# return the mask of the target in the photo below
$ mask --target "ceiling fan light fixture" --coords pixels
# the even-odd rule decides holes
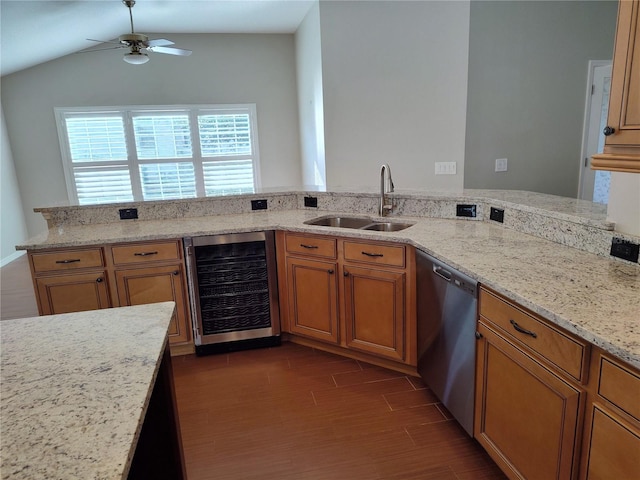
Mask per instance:
[[[147,54],[142,53],[138,52],[132,52],[124,55],[123,60],[129,64],[140,65],[148,62],[149,58]]]

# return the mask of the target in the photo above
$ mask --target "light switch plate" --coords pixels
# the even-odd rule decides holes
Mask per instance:
[[[435,175],[456,175],[456,162],[435,162]]]
[[[495,172],[503,172],[507,171],[508,158],[502,158],[500,159],[496,159],[495,162]]]

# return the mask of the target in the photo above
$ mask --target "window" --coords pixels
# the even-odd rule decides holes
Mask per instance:
[[[239,193],[253,193],[259,186],[259,170],[255,104],[243,105],[220,105],[177,107],[136,107],[55,109],[66,179],[70,201],[81,205],[118,202],[188,198]]]

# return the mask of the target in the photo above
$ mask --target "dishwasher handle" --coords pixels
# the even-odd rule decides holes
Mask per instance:
[[[452,276],[451,272],[450,272],[443,268],[439,266],[434,264],[433,267],[433,271],[434,273],[448,282],[451,282],[453,276]]]

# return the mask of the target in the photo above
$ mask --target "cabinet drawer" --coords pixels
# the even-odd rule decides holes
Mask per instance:
[[[98,268],[104,265],[103,257],[101,248],[92,248],[90,249],[66,250],[42,253],[31,253],[30,255],[33,268],[36,273],[51,271],[62,271],[89,268]]]
[[[598,389],[598,394],[624,411],[636,419],[640,421],[640,377],[637,373],[625,368],[611,360],[601,355],[600,362],[600,379]]]
[[[336,257],[336,240],[328,238],[312,236],[290,234],[286,234],[285,240],[287,253],[300,254],[307,256],[321,257],[335,259]]]
[[[160,242],[154,243],[150,242],[131,244],[111,247],[111,252],[114,265],[122,265],[138,263],[146,263],[158,261],[175,260],[181,259],[180,241],[171,241],[167,242]]]
[[[480,314],[485,318],[500,328],[510,337],[527,346],[560,369],[575,379],[582,382],[586,382],[586,363],[589,347],[588,342],[574,338],[550,326],[515,306],[485,290],[481,288],[479,303]]]
[[[377,243],[344,241],[344,257],[346,261],[371,264],[385,265],[399,267],[405,267],[405,247],[401,245],[386,245]]]

